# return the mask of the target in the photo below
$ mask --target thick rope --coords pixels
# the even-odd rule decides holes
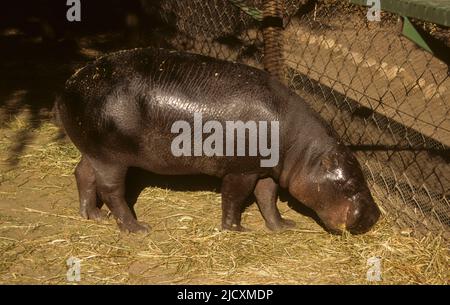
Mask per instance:
[[[263,4],[263,27],[264,49],[264,56],[263,60],[264,68],[272,75],[280,80],[283,78],[283,57],[282,46],[283,24],[283,14],[284,0],[265,0]]]

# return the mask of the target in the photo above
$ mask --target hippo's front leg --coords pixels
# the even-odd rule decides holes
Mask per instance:
[[[273,179],[269,177],[269,178],[262,179],[257,182],[254,193],[256,198],[257,204],[266,223],[267,228],[273,231],[280,231],[291,228],[295,226],[295,222],[287,219],[283,219],[280,214],[276,204],[277,200],[278,186]]]
[[[228,174],[223,178],[221,190],[222,196],[222,230],[238,231],[242,231],[246,230],[241,226],[241,216],[245,200],[250,196],[254,189],[258,176],[255,174]]]

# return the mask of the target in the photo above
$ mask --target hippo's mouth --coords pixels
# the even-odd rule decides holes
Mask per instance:
[[[348,218],[351,213],[351,203],[347,202],[340,205],[333,210],[328,209],[321,211],[315,211],[319,217],[322,226],[330,233],[339,235],[343,233],[347,228]]]
[[[348,231],[352,234],[360,234],[368,232],[375,224],[378,220],[381,214],[376,204],[372,201],[365,200],[358,198],[358,201],[348,201],[342,204],[333,211],[327,210],[317,213],[323,225],[327,230],[329,232],[333,234],[341,234],[345,231]]]

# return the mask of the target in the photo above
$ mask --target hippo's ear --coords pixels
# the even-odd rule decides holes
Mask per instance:
[[[324,170],[327,171],[331,171],[335,169],[338,165],[338,161],[335,154],[329,154],[325,156],[324,157],[321,161],[321,165]]]

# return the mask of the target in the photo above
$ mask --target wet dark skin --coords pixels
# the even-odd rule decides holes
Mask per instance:
[[[89,220],[102,218],[101,207],[104,202],[115,218],[121,230],[129,232],[147,232],[150,226],[138,221],[125,200],[125,177],[129,167],[137,167],[157,174],[170,175],[205,174],[222,178],[222,226],[223,230],[242,231],[241,218],[244,203],[253,193],[266,225],[270,230],[279,231],[294,227],[294,222],[282,218],[277,207],[278,187],[287,189],[293,197],[315,211],[327,228],[334,233],[346,229],[355,234],[368,231],[378,220],[380,213],[370,193],[358,162],[353,155],[321,118],[297,95],[263,71],[243,65],[191,54],[149,48],[123,51],[105,56],[81,69],[67,81],[65,90],[57,102],[57,111],[67,134],[83,155],[75,171],[80,201],[80,214]],[[204,120],[227,121],[278,121],[280,125],[279,162],[275,167],[260,167],[261,156],[233,157],[220,156],[176,157],[171,153],[171,143],[175,136],[170,130],[173,123],[180,120],[192,123],[194,113],[202,113]]]

